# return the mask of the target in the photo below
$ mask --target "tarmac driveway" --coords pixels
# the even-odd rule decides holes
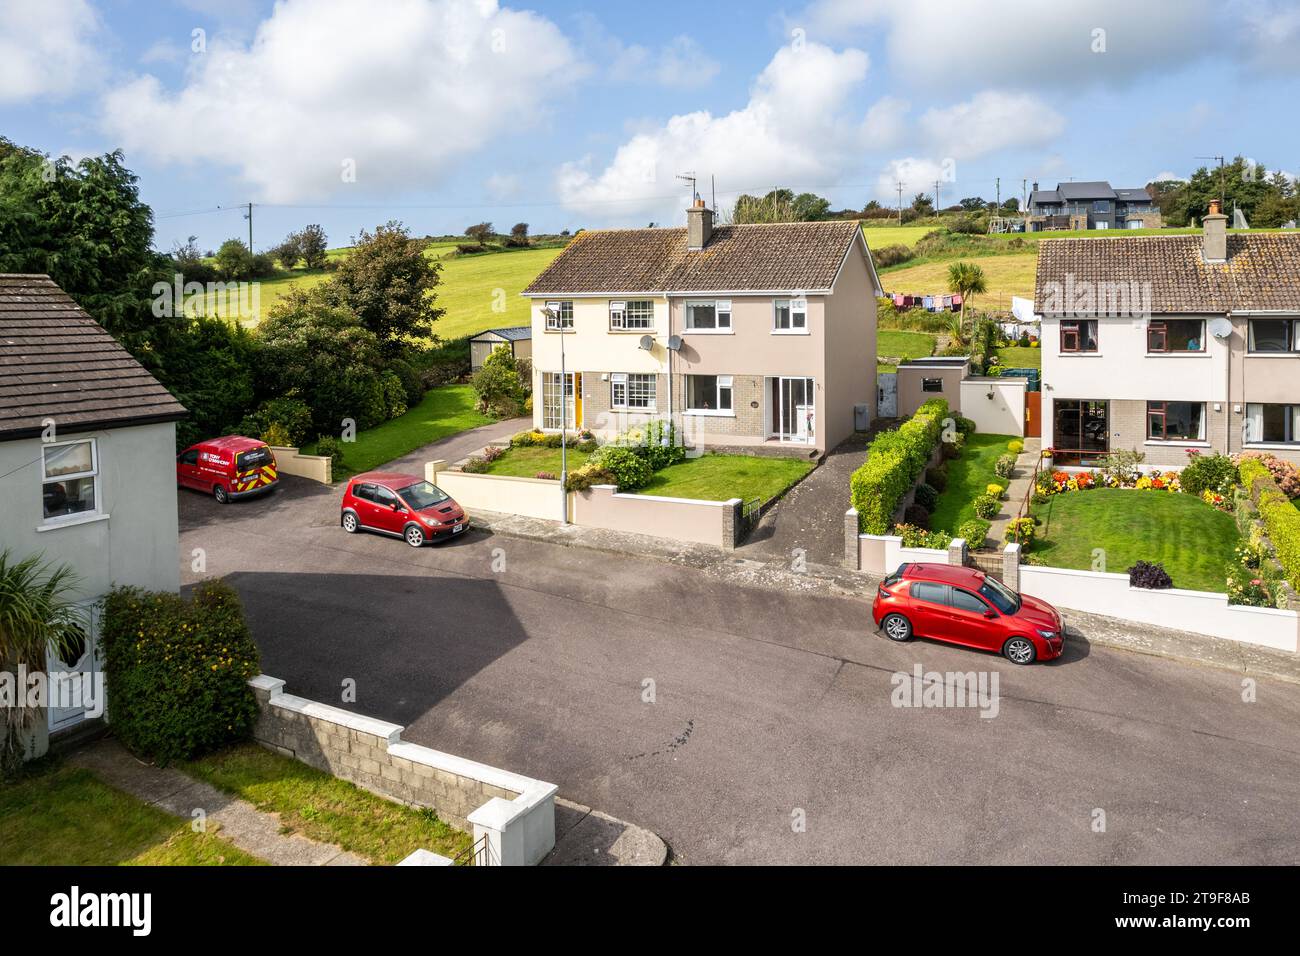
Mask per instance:
[[[665,838],[685,863],[1300,863],[1300,686],[1260,679],[1254,703],[1243,703],[1240,675],[1072,641],[1060,662],[1020,669],[994,657],[919,640],[896,646],[871,631],[866,599],[747,588],[674,564],[475,532],[420,551],[387,537],[345,534],[338,525],[338,491],[291,478],[273,496],[221,506],[192,492],[180,493],[183,579],[226,574],[244,600],[266,673],[286,679],[290,692],[338,704],[343,679],[357,681],[357,711],[407,724],[407,739],[558,783],[561,795],[649,828]],[[982,717],[979,708],[894,706],[895,685],[919,665],[924,672],[997,674],[996,717]],[[203,572],[191,571],[194,548],[202,548]],[[1098,809],[1106,813],[1105,833],[1093,830]]]

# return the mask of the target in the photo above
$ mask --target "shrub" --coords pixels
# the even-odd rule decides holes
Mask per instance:
[[[1243,457],[1239,466],[1241,479],[1246,485],[1259,511],[1276,555],[1293,587],[1300,589],[1300,512],[1279,488],[1269,472],[1267,465],[1259,458]]]
[[[334,468],[341,466],[344,460],[344,454],[341,441],[332,436],[319,436],[316,445],[316,454],[330,457]]]
[[[911,418],[896,429],[880,433],[870,444],[866,461],[852,475],[850,481],[851,501],[858,512],[861,532],[873,534],[884,534],[899,503],[923,469],[939,441],[942,421],[948,416],[948,404],[943,398],[925,402]]]
[[[590,454],[597,450],[598,444],[594,438],[577,441],[572,447],[578,451],[583,453]]]
[[[906,524],[925,529],[929,529],[930,515],[929,509],[920,504],[914,503],[906,508],[904,514],[904,520]]]
[[[282,425],[276,423],[272,423],[261,436],[261,440],[272,446],[282,447],[289,446],[293,444],[289,434]]]
[[[976,497],[973,502],[973,510],[977,517],[984,519],[990,519],[997,515],[1000,509],[999,500],[988,494]]]
[[[380,374],[380,381],[386,418],[390,419],[398,417],[406,413],[408,409],[406,398],[406,390],[401,378],[393,370],[386,370]]]
[[[977,428],[976,423],[972,420],[966,417],[958,416],[955,423],[958,432],[963,438],[967,438],[976,432]]]
[[[537,473],[534,477],[538,479],[551,480],[557,480],[557,476],[549,472],[543,471]]]
[[[1258,459],[1266,468],[1278,486],[1280,491],[1289,498],[1300,497],[1300,474],[1295,465],[1290,462],[1272,455],[1249,455],[1241,457],[1243,461],[1247,458]]]
[[[1001,456],[996,460],[994,468],[995,474],[999,477],[1006,478],[1010,478],[1014,472],[1016,459],[1014,455],[1006,454]]]
[[[979,518],[974,518],[962,523],[957,530],[957,536],[967,541],[968,546],[974,549],[981,548],[984,544],[991,526],[991,521]]]
[[[545,433],[537,430],[529,430],[517,433],[510,438],[510,445],[513,447],[530,447],[541,444],[545,437]]]
[[[895,244],[872,250],[872,257],[877,268],[885,268],[909,261],[913,258],[913,252],[909,247],[899,244]]]
[[[489,462],[484,456],[471,456],[465,461],[461,467],[462,473],[479,474],[486,473],[489,469]]]
[[[1004,486],[996,483],[989,483],[986,487],[985,493],[996,500],[1000,500],[1004,492]]]
[[[401,359],[389,360],[388,369],[400,379],[407,409],[417,406],[424,396],[425,388],[420,372],[408,361]]]
[[[589,462],[581,468],[568,473],[566,485],[566,491],[584,491],[595,485],[618,485],[617,479],[610,471],[594,466]]]
[[[924,482],[917,486],[915,493],[914,501],[918,504],[927,509],[932,511],[938,499],[938,493],[937,489],[927,483]]]
[[[893,527],[893,534],[898,535],[902,540],[902,545],[906,547],[923,548],[947,549],[953,539],[951,534],[941,531],[931,531],[905,523]]]
[[[1226,495],[1238,481],[1237,467],[1228,455],[1216,454],[1197,454],[1189,456],[1188,464],[1184,467],[1179,477],[1182,490],[1193,495],[1200,496],[1207,491]]]
[[[952,440],[944,442],[942,446],[942,453],[945,460],[955,459],[960,458],[964,450],[966,440],[963,435],[957,434]]]
[[[285,397],[265,401],[252,413],[246,416],[240,424],[239,431],[243,434],[261,439],[269,444],[300,447],[311,433],[312,419],[311,410],[306,403],[297,398]],[[274,427],[281,441],[273,441],[267,436]]]
[[[260,673],[260,661],[235,590],[221,580],[208,580],[196,585],[191,602],[175,594],[120,587],[111,590],[103,602],[102,642],[108,699],[115,734],[132,752],[160,763],[194,757],[249,736],[257,716],[257,703],[246,681]]]
[[[481,368],[473,376],[471,383],[478,397],[480,410],[501,417],[512,417],[518,414],[525,398],[527,382],[521,375],[519,365],[508,347],[503,345],[493,349],[485,359]]]
[[[1008,442],[1008,450],[1011,455],[1015,456],[1021,453],[1024,449],[1024,445],[1022,441],[1016,439]]]
[[[593,455],[588,464],[613,476],[614,482],[621,490],[634,491],[645,486],[651,479],[653,472],[648,462],[631,448],[610,444],[602,447]]]
[[[947,467],[945,463],[941,462],[927,469],[925,473],[925,482],[939,492],[943,492],[947,486]]]
[[[1102,459],[1101,472],[1107,479],[1114,479],[1122,485],[1132,485],[1141,474],[1140,464],[1145,460],[1145,454],[1128,449],[1118,449],[1111,452]]]
[[[1008,523],[1004,533],[1004,542],[1010,543],[1015,542],[1021,543],[1022,549],[1028,550],[1034,539],[1036,526],[1033,517],[1023,517],[1014,519]]]
[[[493,462],[502,457],[506,450],[504,447],[496,445],[490,445],[485,447],[482,457],[487,462]]]
[[[1174,587],[1172,580],[1161,564],[1143,561],[1139,561],[1128,569],[1130,587],[1149,589],[1166,589]]]

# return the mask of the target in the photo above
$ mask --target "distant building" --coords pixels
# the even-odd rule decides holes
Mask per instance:
[[[1054,190],[1041,190],[1035,181],[1029,200],[1027,220],[1028,231],[1160,228],[1162,223],[1160,210],[1144,188],[1112,188],[1107,181],[1058,183]]]
[[[531,358],[531,343],[532,329],[530,325],[520,327],[509,327],[486,330],[470,338],[471,366],[472,371],[477,372],[482,368],[484,362],[494,349],[503,346],[509,348],[515,359]]]

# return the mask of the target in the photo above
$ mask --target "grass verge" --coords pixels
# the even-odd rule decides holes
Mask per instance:
[[[648,485],[638,490],[638,494],[706,500],[750,499],[759,497],[764,503],[778,496],[812,470],[814,462],[793,458],[779,458],[742,455],[708,454],[666,467],[655,474]]]
[[[533,478],[539,473],[548,473],[559,477],[561,470],[561,450],[557,448],[526,446],[511,448],[495,461],[490,463],[486,473],[498,475]],[[567,454],[568,469],[573,472],[587,462],[589,455],[570,448]]]

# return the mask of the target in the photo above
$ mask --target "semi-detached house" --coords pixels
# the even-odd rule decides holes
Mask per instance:
[[[858,223],[846,221],[713,226],[713,212],[699,202],[687,211],[687,227],[583,231],[523,293],[532,300],[534,424],[540,429],[587,428],[606,438],[651,419],[671,419],[694,444],[750,449],[829,449],[874,418],[876,406],[876,312],[880,283]]]
[[[1144,453],[1147,465],[1164,468],[1186,465],[1188,451],[1268,452],[1300,464],[1300,233],[1227,233],[1225,217],[1212,207],[1200,235],[1045,240],[1040,243],[1036,283],[1036,309],[1042,316],[1043,446],[1054,448],[1058,465],[1091,467],[1112,449],[1133,449]]]

